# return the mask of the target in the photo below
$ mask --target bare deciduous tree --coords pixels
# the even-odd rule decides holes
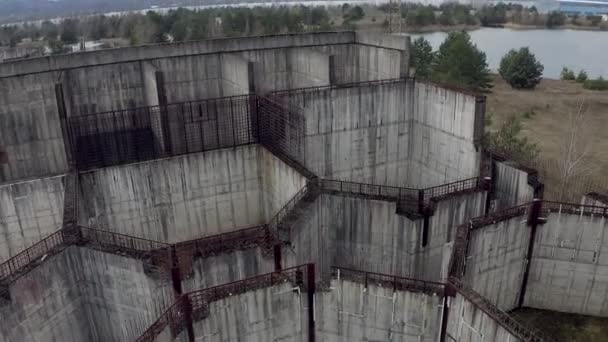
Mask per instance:
[[[587,109],[584,98],[580,98],[575,109],[568,114],[568,128],[564,136],[560,150],[561,154],[557,162],[559,170],[560,181],[558,194],[559,200],[567,200],[573,194],[568,190],[573,178],[584,177],[590,173],[592,168],[584,161],[590,150],[590,139],[588,123],[586,116]]]

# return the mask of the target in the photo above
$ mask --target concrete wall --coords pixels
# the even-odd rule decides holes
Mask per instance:
[[[320,45],[354,43],[355,39],[355,32],[321,32],[319,33],[292,34],[269,36],[247,37],[213,39],[165,44],[146,45],[142,46],[94,51],[42,57],[4,63],[0,64],[0,77],[65,69],[95,65],[134,61],[142,59],[151,59],[220,52],[231,52],[249,50],[297,46],[313,46]]]
[[[0,164],[0,182],[22,179],[31,177],[62,173],[67,171],[67,164],[55,94],[55,83],[59,75],[53,72],[40,75],[32,75],[14,78],[0,78],[0,144],[8,155],[8,164]]]
[[[282,48],[284,49],[258,50],[245,51],[240,54],[248,60],[254,63],[254,81],[256,93],[262,94],[272,91],[315,86],[320,86],[329,85],[329,56],[312,48]]]
[[[187,279],[183,280],[183,287],[185,292],[195,291],[240,280],[275,271],[274,266],[274,260],[272,255],[264,256],[260,248],[250,248],[252,249],[241,250],[205,258],[196,258],[194,261],[191,274],[185,275]]]
[[[283,162],[273,154],[264,148],[258,149],[258,156],[259,164],[258,168],[262,173],[262,185],[265,201],[265,215],[267,222],[297,193],[306,185],[306,178],[294,169]]]
[[[305,166],[320,177],[348,180],[367,183],[404,186],[408,186],[408,149],[410,129],[409,125],[410,111],[413,99],[407,94],[412,94],[412,82],[361,87],[333,88],[303,93],[292,93],[290,97],[293,102],[303,108],[306,121],[305,135]]]
[[[211,302],[209,306],[209,316],[204,319],[194,323],[194,332],[197,339],[216,342],[241,341],[269,341],[304,342],[308,340],[307,310],[306,305],[306,293],[301,293],[293,290],[293,285],[289,283],[263,288]]]
[[[262,181],[258,161],[258,145],[248,145],[239,148],[219,150],[148,162],[106,168],[81,174],[80,178],[81,208],[79,222],[84,225],[166,242],[177,242],[216,234],[236,229],[265,223]]]
[[[221,84],[222,96],[230,96],[250,93],[249,84],[249,76],[248,61],[235,54],[220,54],[221,70]]]
[[[478,176],[481,155],[474,146],[474,129],[476,106],[476,97],[429,84],[409,80],[401,82],[358,87],[330,88],[306,92],[293,92],[287,95],[297,105],[303,108],[306,121],[305,144],[306,152],[305,165],[319,176],[360,182],[422,188]]]
[[[528,184],[528,172],[525,171],[519,168],[515,164],[508,162],[495,162],[494,163],[495,170],[494,181],[495,200],[494,207],[495,210],[499,210],[508,208],[530,202],[534,199],[534,188]]]
[[[409,168],[408,175],[411,183],[421,187],[432,186],[478,176],[480,164],[480,153],[474,145],[474,135],[476,104],[476,97],[428,83],[416,82],[414,108],[411,115],[412,123],[409,145]]]
[[[364,45],[369,45],[382,48],[398,50],[401,54],[400,69],[400,77],[407,77],[409,74],[409,64],[411,44],[410,38],[409,36],[389,34],[385,34],[374,32],[368,32],[360,31],[356,33],[356,43]]]
[[[91,341],[133,341],[167,309],[174,301],[172,287],[168,275],[166,280],[151,278],[144,273],[144,266],[142,260],[117,255],[84,248],[80,248],[76,250],[80,255],[82,267],[73,271],[78,273],[83,280],[79,287],[85,302]]]
[[[402,55],[401,51],[374,46],[354,44],[346,45],[332,45],[317,47],[318,50],[333,56],[334,61],[333,66],[334,80],[336,84],[342,84],[375,80],[400,78],[400,68]]]
[[[71,247],[61,253],[50,257],[42,264],[29,272],[10,285],[11,302],[0,306],[0,341],[5,342],[21,341],[26,342],[45,342],[64,341],[68,342],[93,341],[89,328],[86,307],[86,302],[80,291],[84,281],[82,274],[73,271],[83,268],[77,247]]]
[[[329,291],[318,292],[315,298],[317,339],[321,341],[329,342],[340,341],[401,341],[405,342],[438,341],[441,329],[442,297],[416,292],[398,291],[371,284],[365,289],[363,284],[356,283],[349,281],[335,279],[331,281],[331,285]]]
[[[142,62],[131,62],[65,70],[62,81],[68,116],[75,116],[131,108],[148,106],[145,93],[146,89],[143,82],[144,70],[153,74],[153,70],[147,69],[142,66]]]
[[[36,243],[62,227],[63,221],[64,176],[54,177],[0,185],[0,262],[4,261]]]
[[[530,238],[530,229],[527,225],[527,216],[520,216],[471,231],[466,262],[465,282],[472,288],[502,310],[509,311],[519,306],[519,298],[523,283],[523,276],[526,265],[526,256]]]
[[[516,342],[520,340],[512,334],[470,301],[458,292],[455,298],[451,298],[446,339],[447,342],[478,342],[483,341],[506,342]]]
[[[536,308],[604,317],[608,317],[608,225],[606,218],[585,216],[570,214],[550,213],[546,224],[538,227],[535,245],[530,268],[530,275],[524,305]]]
[[[466,218],[477,215],[482,212],[485,195],[480,193],[462,196],[439,203],[434,216],[430,218],[428,245],[422,248],[421,239],[423,220],[413,221],[404,216],[396,215],[396,203],[335,195],[321,195],[306,211],[292,227],[292,249],[284,253],[289,266],[300,263],[315,262],[324,273],[328,273],[330,265],[428,280],[439,281],[447,277],[447,267],[451,253],[453,234],[457,225],[466,221]]]
[[[582,205],[593,206],[598,206],[607,207],[608,205],[608,193],[602,193],[592,192],[582,196],[581,203]]]

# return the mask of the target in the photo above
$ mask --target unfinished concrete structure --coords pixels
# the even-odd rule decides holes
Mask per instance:
[[[409,40],[405,37],[350,32],[322,33],[223,39],[117,49],[23,60],[0,64],[0,142],[9,162],[0,166],[0,342],[9,341],[451,341],[542,341],[542,336],[519,325],[504,312],[522,306],[608,316],[605,207],[539,202],[543,189],[534,172],[482,151],[484,97],[409,78]]]

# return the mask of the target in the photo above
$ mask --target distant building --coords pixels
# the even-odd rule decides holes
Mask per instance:
[[[563,1],[558,1],[559,5],[559,11],[565,13],[570,14],[589,15],[600,16],[608,14],[608,0],[561,0]]]

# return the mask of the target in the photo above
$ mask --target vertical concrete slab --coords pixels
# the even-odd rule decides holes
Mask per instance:
[[[306,294],[295,290],[290,283],[285,284],[262,288],[209,303],[209,315],[205,318],[194,322],[195,335],[197,339],[213,341],[229,341],[243,339],[250,341],[281,341],[304,342],[308,341],[308,329],[306,312],[311,308],[305,308]]]
[[[412,133],[410,139],[410,168],[409,175],[418,187],[427,187],[478,176],[481,156],[475,145],[476,97],[428,83],[417,81],[415,85],[415,106],[412,115]]]
[[[451,298],[449,311],[446,341],[455,342],[469,342],[484,341],[507,342],[515,342],[520,340],[516,336],[512,334],[485,312],[459,293],[457,293],[455,298]]]
[[[63,218],[64,176],[54,177],[0,185],[0,262],[9,259],[62,227]]]
[[[6,154],[6,163],[0,164],[0,182],[18,180],[33,177],[39,177],[66,172],[68,168],[64,144],[55,93],[55,84],[59,75],[55,73],[39,74],[13,77],[0,79],[0,144]]]
[[[608,317],[608,225],[606,218],[556,212],[548,215],[546,224],[537,227],[536,241],[530,267],[530,275],[524,303],[525,306],[542,309],[596,316]]]
[[[528,184],[529,173],[521,168],[518,168],[516,164],[507,161],[505,162],[494,162],[495,171],[494,180],[494,191],[496,200],[494,204],[494,209],[498,211],[499,210],[508,208],[530,202],[534,199],[534,188]]]
[[[53,256],[49,256],[43,263],[26,274],[10,285],[11,302],[7,304],[0,305],[0,341],[5,342],[19,341],[30,342],[65,341],[69,342],[92,341],[93,337],[89,329],[86,311],[86,303],[81,292],[83,279],[79,272],[82,266],[76,247],[71,247]]]
[[[230,96],[248,94],[249,92],[250,76],[248,71],[249,63],[247,60],[236,54],[221,54],[219,58],[221,66],[220,75],[220,84],[222,96]]]
[[[465,280],[469,286],[499,308],[506,311],[514,310],[519,304],[519,298],[523,283],[523,276],[526,264],[526,257],[530,236],[530,228],[527,224],[527,216],[524,215],[473,230],[470,235],[470,239],[467,256]]]
[[[167,159],[106,168],[81,174],[80,183],[82,214],[79,219],[81,225],[97,227],[125,234],[171,243],[189,240],[265,223],[261,173],[258,167],[258,145],[247,145],[242,147],[212,151]]]
[[[329,290],[318,293],[316,297],[316,316],[317,336],[320,341],[408,341],[415,342],[424,341],[429,342],[438,340],[440,334],[441,320],[441,297],[417,292],[397,291],[377,285],[371,284],[366,288],[361,284],[343,280],[333,279],[331,283]]]

